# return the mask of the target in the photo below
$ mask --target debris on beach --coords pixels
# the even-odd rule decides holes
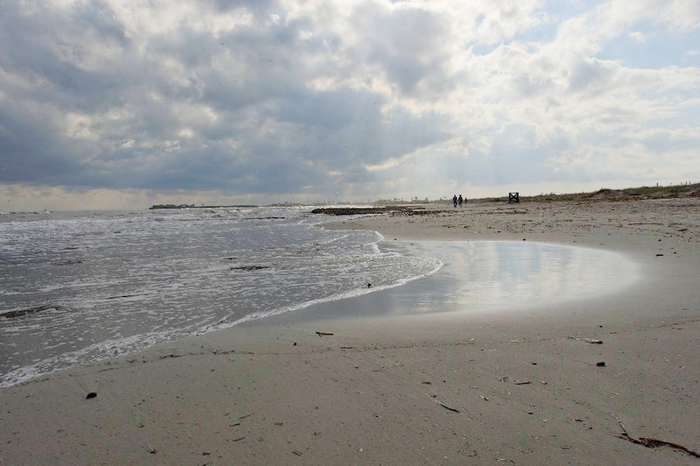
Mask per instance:
[[[316,333],[319,337],[326,336],[333,336],[334,334],[335,333],[324,332],[316,331]]]
[[[617,437],[631,442],[632,443],[642,445],[648,448],[654,448],[666,446],[673,448],[693,457],[700,458],[700,453],[696,452],[678,444],[653,438],[645,438],[641,437],[637,439],[632,437],[628,432],[627,429],[620,418],[616,416],[616,419],[623,432]]]
[[[574,340],[581,341],[592,344],[603,344],[603,341],[598,339],[586,338],[588,337],[580,338],[572,336],[567,337]]]
[[[607,364],[603,361],[599,361],[601,362],[597,362],[596,365],[598,367],[605,367],[606,365]]]
[[[440,402],[435,402],[439,405],[448,410],[452,412],[459,413],[460,413],[460,410],[453,408],[450,407]]]
[[[533,383],[531,381],[519,380],[513,380],[512,383],[516,385],[528,385]],[[499,378],[500,383],[501,382],[509,382],[510,380],[508,376],[506,376]]]
[[[86,395],[86,399],[96,398],[97,397],[97,393],[95,392],[91,392]]]

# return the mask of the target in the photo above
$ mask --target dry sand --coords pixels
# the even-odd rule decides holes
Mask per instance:
[[[353,319],[321,318],[318,308],[158,347],[138,354],[52,374],[15,387],[0,389],[0,465],[44,464],[283,465],[375,464],[380,465],[447,464],[700,464],[700,460],[668,445],[650,449],[623,438],[621,421],[632,438],[656,438],[700,453],[700,199],[676,199],[621,202],[570,202],[505,204],[479,203],[422,215],[389,215],[335,223],[329,228],[368,228],[382,232],[387,242],[427,240],[526,240],[600,248],[623,253],[639,267],[641,279],[618,293],[534,309],[505,309],[497,313],[375,317],[359,308]],[[343,302],[345,308],[371,301],[359,299]],[[379,293],[400,293],[401,288]]]

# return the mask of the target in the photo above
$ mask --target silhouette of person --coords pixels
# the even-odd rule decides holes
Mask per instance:
[[[458,201],[458,200],[456,193],[453,197],[453,203],[455,208],[457,207]]]

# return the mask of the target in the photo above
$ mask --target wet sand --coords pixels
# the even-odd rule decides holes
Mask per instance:
[[[454,267],[401,287],[240,326],[87,367],[75,368],[0,391],[0,464],[384,464],[697,464],[698,459],[670,446],[647,448],[623,436],[654,438],[700,451],[700,364],[700,247],[700,199],[677,199],[621,202],[479,203],[460,208],[427,206],[433,213],[417,215],[406,212],[332,223],[328,228],[369,228],[383,233],[387,243],[433,241],[522,240],[599,249],[624,255],[640,276],[611,293],[525,306],[516,304],[470,313],[431,301],[428,312],[402,312],[455,274]]]

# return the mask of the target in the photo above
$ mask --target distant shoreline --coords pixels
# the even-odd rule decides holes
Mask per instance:
[[[609,189],[605,188],[592,192],[555,194],[542,194],[531,196],[519,196],[520,202],[586,201],[624,201],[648,199],[667,199],[689,197],[700,197],[700,183],[689,183],[677,185],[627,188],[623,189]],[[267,205],[224,205],[162,204],[150,206],[149,210],[195,209],[240,208],[275,207],[325,206],[330,204],[316,203],[304,204],[287,202]],[[369,213],[382,213],[392,210],[398,210],[397,206],[407,210],[412,207],[447,203],[451,204],[453,199],[441,199],[417,201],[409,201],[398,199],[391,200],[381,199],[371,203],[375,207],[361,207]],[[343,202],[341,207],[336,204],[332,207],[320,207],[312,213],[327,213],[333,215],[355,215],[364,213],[357,211],[359,207],[352,207],[357,204]],[[468,203],[483,202],[509,202],[509,196],[497,197],[475,198],[467,200]],[[426,207],[416,207],[421,210]]]

